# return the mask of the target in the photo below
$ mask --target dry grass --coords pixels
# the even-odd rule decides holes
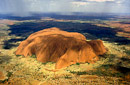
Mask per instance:
[[[78,63],[70,66],[66,68],[60,70],[56,72],[46,70],[46,69],[50,69],[50,70],[54,69],[55,65],[55,63],[50,62],[44,63],[38,62],[35,57],[24,58],[21,56],[16,56],[12,53],[17,49],[15,48],[10,49],[12,50],[2,50],[3,55],[9,53],[7,54],[11,56],[10,62],[9,60],[8,64],[7,62],[3,62],[0,66],[0,68],[4,69],[8,74],[7,76],[9,77],[8,81],[4,81],[3,84],[8,85],[9,83],[11,84],[24,85],[24,84],[29,85],[43,85],[62,85],[60,84],[67,85],[79,85],[90,84],[95,84],[95,83],[100,85],[101,84],[107,84],[105,85],[112,84],[116,84],[118,85],[120,83],[124,84],[120,81],[121,76],[116,76],[119,75],[121,74],[116,74],[118,75],[114,76],[114,73],[110,75],[110,72],[108,71],[112,71],[111,70],[109,66],[111,65],[106,65],[107,63],[105,62],[112,61],[108,58],[102,58],[94,64],[84,63],[85,64],[80,64]],[[108,57],[111,55],[106,55],[104,56]],[[124,83],[129,83],[127,82],[126,82]],[[112,54],[111,56],[113,56]]]
[[[130,83],[129,81],[128,81],[130,77],[129,74],[127,75],[122,74],[121,72],[113,68],[113,66],[121,65],[120,64],[125,67],[130,68],[129,62],[127,62],[127,59],[129,59],[129,54],[130,46],[128,45],[119,45],[116,43],[105,42],[107,41],[104,42],[105,46],[109,49],[109,52],[105,55],[101,57],[99,61],[98,61],[94,64],[85,63],[81,64],[78,63],[62,69],[56,72],[46,70],[46,69],[53,70],[55,66],[55,63],[50,62],[44,63],[38,62],[35,57],[34,55],[27,58],[25,58],[21,56],[15,56],[14,53],[16,50],[16,48],[6,49],[1,48],[0,51],[0,71],[4,72],[6,76],[9,79],[3,80],[5,81],[0,82],[0,85],[96,85],[129,85]],[[13,37],[9,36],[0,40],[0,42],[3,42],[3,40],[11,39]],[[91,36],[89,37],[96,38],[92,36]]]

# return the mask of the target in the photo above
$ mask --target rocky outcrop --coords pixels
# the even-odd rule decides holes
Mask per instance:
[[[35,33],[31,34],[26,40],[22,41],[18,48],[17,49],[15,54],[18,55],[22,55],[26,57],[29,56],[34,55],[32,54],[36,55],[38,61],[43,62],[45,62],[44,63],[49,61],[54,62],[56,62],[56,67],[54,68],[59,69],[68,66],[72,64],[79,63],[85,63],[83,62],[93,63],[98,60],[98,55],[103,55],[106,51],[105,47],[104,46],[102,41],[100,40],[98,40],[86,41],[85,35],[84,37],[82,34],[74,32],[69,32],[63,31],[58,28],[54,28],[56,27],[53,28],[45,29]]]

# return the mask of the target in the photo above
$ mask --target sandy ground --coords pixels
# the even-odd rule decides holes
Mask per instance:
[[[3,40],[2,41],[3,35],[1,39],[0,37],[0,85],[130,85],[130,82],[124,80],[120,77],[105,76],[91,75],[88,74],[88,71],[91,71],[96,70],[96,69],[104,64],[109,63],[109,56],[107,56],[104,58],[102,58],[94,64],[90,64],[88,63],[71,65],[71,66],[64,68],[56,72],[45,70],[48,69],[53,70],[55,66],[55,63],[50,62],[44,63],[39,62],[34,58],[31,57],[25,58],[21,56],[15,56],[14,53],[15,52],[17,48],[12,48],[8,50],[1,47],[3,47],[2,44],[4,43],[1,43]],[[119,45],[116,43],[112,43],[104,41],[104,45],[109,49],[108,54],[114,54],[115,56],[113,62],[110,63],[110,64],[114,64],[119,62],[121,58],[126,57],[130,60],[130,56],[127,55],[124,51],[125,51],[124,48],[130,50],[130,46],[120,45]],[[130,68],[130,63],[126,61],[125,63],[123,60],[122,65],[123,66]],[[81,75],[78,75],[72,72],[77,72]],[[6,36],[4,40],[8,38]],[[94,36],[89,36],[92,37]]]
[[[5,81],[1,81],[0,85],[128,85],[129,82],[124,81],[120,82],[121,78],[119,77],[101,76],[84,74],[82,75],[77,75],[72,73],[73,71],[76,72],[82,72],[97,69],[95,68],[99,67],[107,61],[107,57],[106,59],[102,59],[93,64],[86,63],[78,65],[76,64],[60,70],[56,72],[46,70],[46,69],[50,69],[50,70],[54,69],[55,65],[56,64],[51,62],[43,63],[39,62],[34,58],[31,57],[25,58],[21,56],[15,56],[14,53],[16,49],[17,48],[13,48],[9,50],[1,49],[0,58],[1,61],[0,66],[0,71],[5,78]],[[106,42],[104,42],[105,46],[109,49],[112,49],[108,52],[116,55],[121,54],[123,54],[118,56],[119,57],[121,57],[125,55],[122,50],[119,50],[123,47],[117,47],[117,45]]]

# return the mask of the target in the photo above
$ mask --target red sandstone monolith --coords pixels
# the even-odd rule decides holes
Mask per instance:
[[[106,51],[105,47],[104,46],[102,41],[101,40],[97,40],[87,41],[86,40],[85,36],[79,33],[73,32],[71,32],[63,31],[58,28],[54,27],[54,28],[45,29],[34,33],[30,35],[27,39],[21,42],[16,51],[16,55],[22,55],[26,57],[29,56],[36,55],[38,61],[42,62],[44,63],[49,61],[54,62],[56,62],[56,69],[60,69],[70,65],[72,64],[79,63],[84,63],[86,62],[93,63],[99,59],[98,56],[99,55],[103,55]]]

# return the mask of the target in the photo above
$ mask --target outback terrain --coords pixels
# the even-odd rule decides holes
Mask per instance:
[[[122,16],[118,17],[103,19],[79,19],[69,19],[65,16],[64,18],[60,17],[43,17],[39,19],[20,20],[14,19],[0,19],[0,85],[129,85],[130,83],[130,17],[128,16],[127,18]],[[51,27],[57,27],[69,32],[78,32],[83,34],[87,39],[88,40],[94,40],[96,39],[103,40],[103,42],[108,51],[105,55],[101,56],[98,56],[101,58],[97,62],[93,64],[89,63],[77,63],[57,71],[53,71],[54,67],[55,67],[55,63],[51,62],[43,63],[37,61],[35,55],[26,58],[22,56],[17,56],[14,54],[17,48],[21,41],[25,40],[29,35],[33,33],[46,28],[50,28]],[[75,16],[71,16],[71,18],[73,17]]]

